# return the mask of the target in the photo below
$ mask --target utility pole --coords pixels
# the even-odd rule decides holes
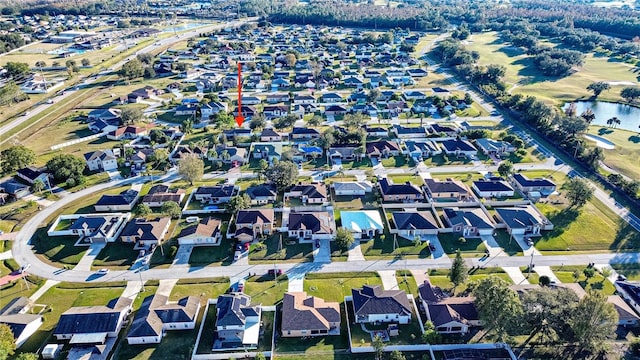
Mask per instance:
[[[530,276],[533,265],[533,259],[534,253],[532,250],[531,255],[531,257],[530,264],[528,269],[528,273],[527,278],[531,277]]]

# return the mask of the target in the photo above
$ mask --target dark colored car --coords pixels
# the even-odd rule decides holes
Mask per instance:
[[[273,276],[278,276],[282,275],[282,270],[280,269],[269,269],[268,271],[268,275]]]

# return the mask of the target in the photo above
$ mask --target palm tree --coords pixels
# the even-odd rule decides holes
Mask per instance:
[[[607,125],[614,128],[618,125],[622,124],[621,123],[620,119],[616,117],[612,117],[606,121]]]

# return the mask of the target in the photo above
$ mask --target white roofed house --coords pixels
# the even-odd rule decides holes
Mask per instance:
[[[168,296],[156,294],[145,298],[132,323],[127,334],[127,341],[129,345],[140,344],[156,344],[161,342],[167,331],[172,330],[187,330],[195,328],[197,318],[200,308],[200,299],[196,296],[189,296],[181,299],[176,302],[169,302]]]
[[[375,286],[365,285],[360,289],[352,289],[352,296],[353,310],[356,323],[392,323],[407,324],[411,322],[412,314],[412,307],[405,291],[401,290],[383,290],[381,286]]]
[[[539,212],[535,206],[531,205],[524,206],[499,208],[499,207],[495,208],[496,218],[506,225],[508,233],[513,235],[540,236],[543,230],[553,230],[553,225],[544,215]]]
[[[290,212],[288,219],[288,235],[292,238],[297,238],[300,242],[324,239],[332,239],[335,232],[335,224],[330,214],[326,211],[322,211],[320,212]]]
[[[18,348],[24,344],[39,328],[43,322],[43,315],[28,313],[32,306],[31,301],[25,297],[19,297],[13,299],[4,307],[0,311],[0,324],[4,324],[10,327],[14,337],[16,346]]]
[[[216,329],[213,349],[246,347],[244,348],[253,348],[257,347],[260,336],[260,327],[262,310],[261,305],[251,305],[251,297],[242,293],[231,293],[218,296],[216,307]]]
[[[489,218],[481,208],[444,208],[443,210],[444,218],[448,225],[454,233],[461,234],[464,238],[477,237],[484,235],[492,235],[494,230],[494,226]]]
[[[486,138],[476,139],[475,142],[477,147],[486,155],[502,156],[504,154],[508,154],[516,151],[516,147],[509,143],[505,141],[489,139]]]
[[[361,210],[359,211],[341,211],[340,214],[342,225],[342,227],[348,230],[353,234],[355,239],[370,239],[384,232],[384,224],[382,219],[378,210]]]
[[[372,186],[370,183],[362,182],[335,182],[330,185],[333,187],[336,196],[364,196],[372,191]]]
[[[117,170],[118,166],[117,162],[117,158],[114,154],[112,150],[108,149],[106,150],[98,150],[93,152],[85,153],[84,155],[89,171],[110,171]]]
[[[221,230],[221,223],[219,219],[208,217],[209,218],[204,218],[197,224],[185,228],[178,234],[178,241],[179,245],[196,245],[219,246],[222,237]]]

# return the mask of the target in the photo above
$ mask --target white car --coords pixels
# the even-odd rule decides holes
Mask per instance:
[[[101,275],[104,275],[109,273],[110,271],[110,269],[104,268],[101,269],[96,272]]]

